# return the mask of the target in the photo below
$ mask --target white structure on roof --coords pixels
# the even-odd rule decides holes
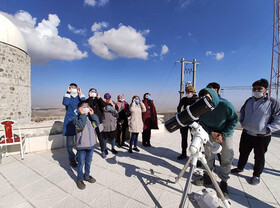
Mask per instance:
[[[27,53],[27,48],[26,43],[23,36],[17,27],[17,26],[4,16],[0,13],[0,90],[0,120],[7,119],[12,119],[17,121],[21,124],[31,122],[31,90],[30,71],[31,67],[30,62],[30,58]]]
[[[26,43],[22,34],[19,30],[15,25],[14,23],[13,23],[7,18],[1,14],[0,15],[0,42],[6,43],[13,46],[17,47],[26,52],[27,52],[27,47]]]

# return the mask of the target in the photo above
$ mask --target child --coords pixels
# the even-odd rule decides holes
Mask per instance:
[[[93,152],[94,152],[94,146],[96,143],[97,136],[94,128],[100,124],[98,117],[94,112],[89,106],[87,101],[81,101],[78,105],[78,117],[74,118],[73,122],[76,128],[76,143],[78,163],[77,174],[77,187],[82,190],[85,189],[85,185],[83,180],[93,183],[97,181],[93,177],[89,175]],[[85,172],[83,175],[83,168],[85,165]]]

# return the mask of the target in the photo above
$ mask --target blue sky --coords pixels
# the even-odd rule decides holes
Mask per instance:
[[[180,70],[180,63],[174,63],[183,57],[190,62],[194,57],[201,63],[197,69],[197,92],[211,82],[216,81],[224,87],[235,86],[250,86],[256,79],[265,78],[269,80],[272,46],[273,1],[263,0],[254,1],[250,0],[142,0],[43,0],[1,0],[0,11],[17,24],[27,41],[28,52],[32,59],[31,74],[32,106],[61,106],[62,97],[65,93],[70,82],[76,82],[86,95],[90,87],[95,87],[102,95],[109,91],[115,100],[118,93],[124,93],[126,98],[130,102],[132,95],[138,95],[142,97],[145,92],[151,93],[157,107],[161,109],[175,110],[179,100]],[[222,95],[232,102],[238,110],[247,97],[251,95],[250,90],[230,90],[226,87]],[[185,74],[185,82],[191,80],[191,74]]]

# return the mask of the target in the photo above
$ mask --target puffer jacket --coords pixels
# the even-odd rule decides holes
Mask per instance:
[[[113,105],[108,104],[107,105],[104,109],[104,119],[102,120],[103,128],[104,126],[103,132],[111,132],[116,130],[117,122],[118,112],[111,106]]]
[[[75,118],[74,118],[73,122],[76,128],[76,146],[77,150],[87,149],[91,149],[96,143],[97,135],[95,129],[99,124],[99,120],[97,115],[96,114],[90,115],[80,114]]]
[[[138,104],[137,105],[134,101],[130,106],[130,111],[131,115],[128,119],[129,131],[132,133],[141,133],[143,130],[142,111],[143,112],[147,111],[145,106],[142,102]]]

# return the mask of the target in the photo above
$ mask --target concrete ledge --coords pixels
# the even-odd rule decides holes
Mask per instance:
[[[21,131],[22,135],[26,137],[25,141],[26,145],[25,153],[35,152],[40,151],[62,148],[66,146],[66,140],[64,136],[62,134],[63,122],[61,121],[44,121],[46,122],[37,123],[33,122],[29,124],[23,125],[21,127]],[[20,145],[15,145],[11,146],[8,146],[8,154],[19,154],[20,149]],[[159,130],[152,130],[152,136],[164,132],[164,124],[159,121],[160,122],[159,126]],[[2,135],[4,130],[0,129],[0,135]],[[0,153],[2,152],[0,149]]]

